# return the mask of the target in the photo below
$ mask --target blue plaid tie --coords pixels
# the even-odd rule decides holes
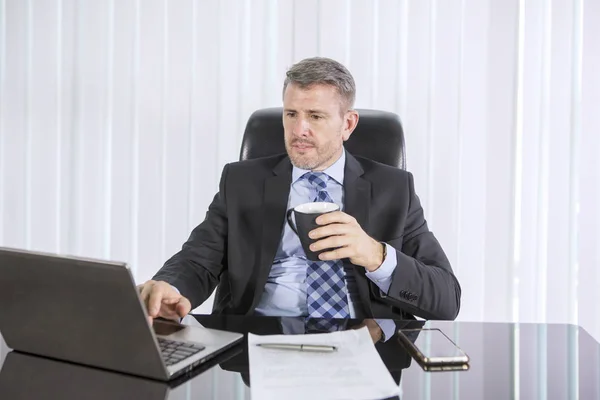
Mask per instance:
[[[339,320],[333,319],[327,319],[313,318],[309,317],[305,319],[305,333],[323,333],[339,331],[344,330],[343,326]]]
[[[323,261],[312,261],[308,260],[307,277],[307,296],[308,316],[314,318],[349,318],[347,289],[345,284],[344,275],[342,260]],[[314,201],[333,202],[326,190],[327,186],[328,175],[321,172],[308,172],[301,177],[305,179],[316,189],[317,193]]]

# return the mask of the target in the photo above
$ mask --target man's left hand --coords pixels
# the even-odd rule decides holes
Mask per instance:
[[[351,329],[359,329],[365,326],[367,327],[370,335],[372,339],[373,343],[377,343],[384,338],[382,330],[375,320],[371,319],[365,319],[358,325]]]
[[[341,211],[337,211],[320,215],[315,221],[321,226],[309,232],[310,239],[320,239],[311,245],[311,250],[316,252],[325,249],[333,249],[320,254],[319,258],[324,261],[327,260],[335,260],[345,258],[349,258],[353,264],[365,267],[370,273],[379,268],[383,262],[383,244],[368,236],[358,223],[355,218]]]

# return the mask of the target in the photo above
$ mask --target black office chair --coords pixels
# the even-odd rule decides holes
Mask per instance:
[[[345,144],[346,150],[353,155],[367,158],[385,164],[404,169],[406,165],[405,154],[405,145],[403,131],[399,117],[394,113],[382,111],[365,109],[357,109],[360,117],[357,127]],[[250,117],[247,123],[242,142],[240,160],[245,160],[285,153],[284,135],[282,121],[282,108],[266,108],[254,112]]]

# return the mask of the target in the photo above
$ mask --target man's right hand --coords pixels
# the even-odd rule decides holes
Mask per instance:
[[[146,307],[150,323],[155,318],[159,317],[179,321],[179,319],[185,317],[191,310],[191,305],[190,301],[175,290],[171,285],[163,281],[158,281],[150,280],[138,286],[140,296]]]

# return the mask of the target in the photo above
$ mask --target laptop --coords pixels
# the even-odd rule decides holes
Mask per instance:
[[[189,371],[242,341],[243,334],[199,327],[192,327],[170,321],[156,319],[151,327],[148,321],[145,306],[141,300],[132,275],[126,264],[4,248],[0,248],[0,331],[9,348],[22,352],[164,381],[168,381]]]

